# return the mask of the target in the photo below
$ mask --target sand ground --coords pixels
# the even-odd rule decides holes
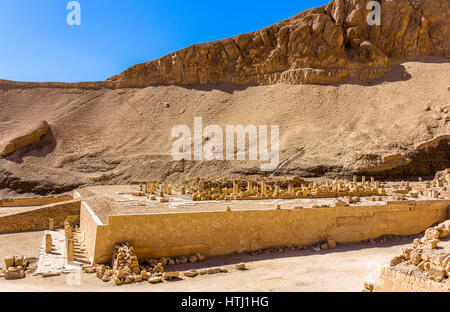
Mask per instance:
[[[155,285],[147,283],[128,285],[117,287],[110,283],[105,283],[96,278],[95,275],[81,274],[81,276],[63,275],[57,277],[45,278],[34,276],[30,272],[25,280],[10,281],[0,278],[0,291],[19,291],[76,292],[80,291],[99,292],[130,292],[205,292],[216,291],[220,292],[267,291],[307,292],[311,291],[328,292],[332,291],[341,292],[358,292],[362,289],[364,281],[370,281],[374,282],[379,275],[381,266],[387,264],[390,259],[399,254],[401,248],[411,245],[411,239],[400,239],[402,240],[380,243],[360,243],[342,246],[332,250],[318,252],[308,251],[296,251],[254,256],[242,254],[209,258],[203,263],[173,266],[167,269],[182,271],[194,268],[198,269],[219,266],[228,268],[230,272],[214,275],[199,276],[192,279],[184,277],[178,280]],[[22,254],[28,257],[38,257],[39,250],[43,235],[42,231],[0,235],[0,257],[11,254],[18,255]],[[245,271],[236,271],[233,265],[240,262],[246,262],[249,269]],[[3,261],[0,266],[4,266]]]

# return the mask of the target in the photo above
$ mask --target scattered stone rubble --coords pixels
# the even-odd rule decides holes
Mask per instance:
[[[427,229],[424,236],[420,239],[415,239],[412,247],[403,249],[401,255],[393,258],[390,263],[390,267],[395,267],[400,265],[413,266],[421,272],[430,280],[436,282],[442,282],[449,279],[450,273],[450,254],[447,250],[443,251],[438,249],[439,242],[450,236],[450,219],[434,227]]]
[[[28,260],[23,256],[6,256],[4,259],[5,267],[7,268],[3,271],[0,271],[0,277],[3,277],[8,280],[12,280],[21,279],[26,277],[26,275],[25,271],[27,270],[28,266]]]
[[[132,246],[127,242],[120,242],[113,245],[114,251],[111,266],[98,264],[93,266],[90,265],[82,267],[84,272],[90,274],[95,274],[100,279],[105,282],[113,281],[115,285],[130,284],[134,283],[147,282],[154,284],[160,283],[166,280],[171,280],[181,278],[181,276],[192,278],[201,275],[223,273],[228,273],[228,269],[224,268],[213,268],[198,270],[193,269],[182,273],[175,271],[165,271],[165,267],[178,264],[182,264],[202,262],[206,260],[204,256],[198,253],[190,256],[173,257],[156,259],[151,259],[145,260],[140,264]],[[245,270],[245,263],[241,263],[236,266],[237,270]]]
[[[140,191],[132,194],[136,196],[145,196],[152,200],[159,200],[162,204],[170,201],[165,197],[173,194],[189,196],[195,201],[228,200],[236,201],[241,200],[290,199],[308,199],[335,198],[334,207],[344,207],[360,203],[362,197],[367,201],[380,202],[386,200],[386,196],[390,196],[392,200],[399,201],[409,199],[417,199],[421,197],[436,198],[450,198],[450,174],[448,169],[431,182],[422,182],[422,178],[417,182],[380,182],[371,177],[370,181],[364,176],[360,177],[354,176],[352,181],[335,179],[334,181],[322,183],[307,181],[298,177],[290,178],[265,177],[255,178],[195,178],[178,183],[173,182],[150,181],[140,184]],[[321,208],[330,207],[330,205],[316,205],[312,208]]]
[[[337,243],[333,240],[329,239],[325,241],[316,245],[310,246],[301,246],[294,244],[293,244],[286,246],[267,248],[254,251],[246,253],[250,255],[255,256],[265,254],[267,254],[283,252],[298,251],[303,250],[312,250],[318,252],[318,251],[332,249],[337,247]]]
[[[365,177],[362,177],[361,183],[358,183],[358,178],[355,176],[351,184],[348,180],[342,181],[336,180],[331,183],[327,182],[322,185],[315,182],[309,182],[298,177],[290,179],[286,178],[256,178],[225,179],[225,178],[209,181],[205,179],[194,182],[189,182],[181,186],[186,190],[186,194],[191,194],[194,201],[218,200],[249,200],[272,199],[320,198],[347,197],[347,203],[359,202],[359,197],[374,196],[385,196],[387,191],[379,186],[381,185],[372,178],[370,182],[366,182]],[[337,202],[338,205],[346,205],[342,202]]]

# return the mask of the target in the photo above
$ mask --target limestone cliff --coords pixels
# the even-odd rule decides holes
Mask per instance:
[[[198,84],[228,82],[236,84],[256,84],[263,85],[281,82],[295,84],[325,84],[342,82],[351,77],[367,82],[380,77],[402,61],[410,60],[422,55],[435,56],[450,58],[450,2],[446,0],[379,0],[381,7],[381,25],[369,25],[367,18],[372,10],[368,0],[333,0],[327,5],[307,10],[291,18],[261,30],[214,42],[194,45],[156,60],[136,65],[116,76],[111,77],[108,82],[116,81],[116,87],[142,87],[154,84]]]

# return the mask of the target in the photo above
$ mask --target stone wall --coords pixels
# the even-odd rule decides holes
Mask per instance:
[[[97,243],[96,237],[98,228],[103,225],[102,223],[94,213],[91,209],[86,202],[81,202],[80,213],[80,229],[82,229],[82,238],[85,239],[81,242],[85,245],[87,252],[87,257],[91,262],[94,257],[94,251],[96,247],[96,241]],[[77,197],[77,192],[75,192],[75,197]],[[112,245],[111,247],[111,254],[112,252]]]
[[[427,279],[409,275],[404,272],[398,271],[394,269],[385,267],[387,268],[382,268],[381,275],[381,282],[379,286],[375,286],[374,291],[379,292],[450,292],[450,284],[437,283]]]
[[[398,235],[409,235],[419,233],[436,223],[447,219],[450,201],[407,201],[403,202],[390,202],[386,205],[332,208],[260,210],[189,213],[174,213],[108,216],[108,224],[102,224],[90,209],[81,208],[81,231],[85,233],[88,258],[98,263],[108,263],[111,259],[113,243],[126,240],[133,246],[139,258],[153,258],[179,256],[198,252],[206,256],[220,255],[236,252],[250,251],[259,249],[292,244],[307,246],[326,241],[329,237],[338,243],[353,242],[374,238],[389,234]]]
[[[11,233],[29,231],[49,229],[49,219],[53,219],[55,228],[62,227],[66,218],[70,216],[75,216],[78,220],[80,213],[80,200],[73,200],[64,202],[58,203],[37,207],[35,209],[20,213],[8,215],[0,217],[0,233]]]
[[[37,206],[46,205],[54,203],[64,202],[65,201],[69,201],[73,199],[70,195],[62,195],[60,196],[37,197],[27,198],[5,198],[0,200],[0,207],[16,207]]]

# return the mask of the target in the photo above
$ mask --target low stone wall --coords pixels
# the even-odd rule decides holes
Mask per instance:
[[[49,225],[49,219],[54,219],[54,228],[62,227],[66,218],[74,215],[78,222],[80,213],[80,200],[72,200],[43,206],[21,213],[7,215],[0,217],[0,233],[10,233],[19,232],[48,229]]]
[[[408,275],[404,272],[398,271],[394,269],[385,267],[381,269],[380,285],[376,285],[374,289],[375,292],[450,292],[450,284],[439,283],[423,278]]]
[[[68,201],[73,200],[72,196],[66,195],[62,195],[60,196],[37,197],[27,198],[5,198],[0,200],[0,207],[18,207],[35,206],[39,206]]]
[[[338,243],[355,242],[378,237],[389,234],[398,235],[410,235],[420,233],[432,225],[447,219],[450,201],[408,201],[390,202],[386,205],[330,208],[263,210],[231,211],[215,212],[150,214],[110,216],[107,224],[102,224],[88,206],[81,209],[81,231],[85,233],[85,240],[88,258],[96,263],[107,263],[111,261],[112,247],[115,242],[128,241],[134,248],[138,258],[152,258],[169,257],[200,253],[206,256],[222,255],[234,252],[240,252],[293,244],[308,246],[332,239]]]

